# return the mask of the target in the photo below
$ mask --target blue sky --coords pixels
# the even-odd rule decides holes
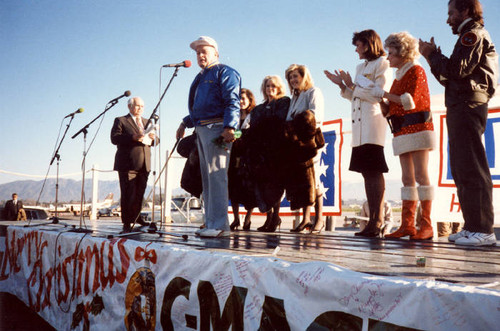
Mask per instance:
[[[219,42],[220,60],[239,71],[243,80],[243,86],[249,88],[262,100],[259,90],[263,77],[272,74],[284,75],[285,69],[292,63],[305,64],[310,68],[315,82],[325,96],[325,119],[349,118],[349,102],[339,97],[338,89],[323,76],[323,69],[345,69],[353,72],[359,60],[351,44],[352,32],[370,28],[376,30],[384,40],[390,33],[405,30],[427,41],[433,35],[445,54],[450,54],[456,40],[447,24],[447,0],[429,0],[345,1],[329,0],[223,1],[161,0],[113,1],[77,0],[41,1],[1,0],[0,8],[1,73],[0,78],[2,126],[0,132],[0,170],[41,177],[24,177],[0,172],[0,183],[26,179],[42,180],[49,165],[63,117],[81,107],[85,109],[84,113],[76,115],[61,149],[61,174],[77,174],[68,178],[81,179],[80,168],[84,144],[82,135],[71,140],[72,135],[103,111],[108,101],[128,90],[146,100],[145,116],[149,117],[174,69],[160,69],[163,64],[192,60],[192,68],[181,68],[159,109],[162,143],[157,158],[165,159],[165,151],[173,147],[175,131],[180,121],[187,113],[187,96],[190,83],[198,71],[195,55],[188,44],[201,35],[209,35]],[[106,114],[99,129],[99,120],[91,126],[87,138],[87,148],[95,135],[95,141],[87,156],[87,169],[97,163],[101,169],[112,170],[115,149],[108,137],[114,118],[127,113],[126,100],[122,100]],[[500,45],[500,2],[496,0],[483,0],[486,25],[496,45]],[[431,94],[441,94],[443,90],[428,72]],[[117,175],[113,172],[100,174],[103,180],[117,179]],[[55,162],[49,173],[55,175]],[[399,179],[399,173],[388,174]],[[387,148],[391,149],[389,135]],[[345,131],[350,129],[347,121]],[[183,164],[175,159],[174,164]],[[386,152],[388,158],[393,152]]]

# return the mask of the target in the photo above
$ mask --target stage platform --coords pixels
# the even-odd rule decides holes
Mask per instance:
[[[199,228],[199,224],[166,224],[159,229],[165,234],[143,233],[124,238],[118,236],[122,226],[118,219],[102,218],[96,221],[85,220],[85,227],[93,231],[87,234],[70,234],[66,232],[73,227],[80,228],[78,220],[64,220],[69,226],[51,224],[28,228],[22,227],[27,222],[0,222],[0,234],[3,238],[13,231],[24,233],[19,238],[34,235],[32,231],[44,233],[55,238],[71,235],[73,241],[84,236],[98,248],[108,243],[127,242],[147,251],[147,247],[155,247],[158,258],[155,264],[179,263],[183,260],[175,258],[175,262],[163,260],[158,252],[164,248],[194,256],[198,254],[212,258],[222,256],[238,261],[255,261],[256,265],[264,261],[271,264],[278,263],[281,268],[276,277],[287,277],[279,273],[287,273],[287,265],[309,266],[312,262],[316,271],[326,268],[343,272],[351,271],[365,274],[364,279],[374,279],[382,285],[386,281],[393,285],[398,283],[413,284],[418,288],[427,286],[431,292],[438,288],[453,292],[459,290],[457,305],[470,292],[471,298],[480,293],[479,302],[496,305],[489,308],[495,313],[490,322],[500,323],[500,242],[494,247],[467,248],[456,246],[445,238],[432,241],[419,242],[406,239],[392,240],[359,238],[353,235],[358,229],[344,227],[336,223],[335,231],[325,231],[320,234],[291,233],[293,217],[285,217],[281,228],[274,233],[264,233],[254,230],[265,221],[260,215],[253,219],[251,231],[233,231],[229,237],[219,238],[199,238],[194,235],[194,231]],[[359,315],[362,319],[362,330],[369,330],[373,320],[385,321],[391,324],[419,329],[427,329],[430,324],[418,324],[418,313],[415,321],[405,324],[398,320],[387,319],[389,312],[377,315],[372,308],[371,312],[360,310]],[[212,270],[216,280],[212,280],[216,293],[219,285],[229,291],[224,283],[238,284],[237,280],[229,281],[222,270]],[[307,289],[307,282],[320,274],[304,275],[302,269],[295,278],[300,289]],[[441,321],[436,329],[445,329],[452,324],[457,330],[466,329],[471,325],[461,320],[448,324]],[[196,329],[191,318],[185,315],[187,329]],[[185,276],[189,269],[185,266],[182,277],[193,281],[193,276]],[[292,326],[305,325],[291,319],[291,330],[298,329]],[[332,291],[332,288],[318,288],[317,291]],[[220,298],[220,312],[226,301]],[[417,260],[425,262],[425,266],[417,266]],[[456,314],[456,308],[452,308],[447,314]],[[245,305],[245,313],[253,308]],[[252,324],[245,316],[245,325]],[[263,297],[253,305],[262,304]],[[59,253],[57,258],[63,258],[65,254]],[[250,291],[253,287],[247,284],[246,288]],[[414,305],[407,302],[409,310]],[[258,325],[263,325],[259,315]],[[157,320],[156,329],[161,329]],[[327,312],[332,307],[324,307]],[[204,317],[200,317],[200,326]],[[27,303],[26,298],[20,298]],[[287,314],[291,311],[288,307]]]
[[[128,239],[149,242],[170,243],[200,250],[208,250],[248,256],[274,256],[290,262],[302,262],[319,261],[331,263],[356,271],[375,275],[404,277],[439,281],[476,286],[484,286],[500,290],[500,240],[496,246],[471,248],[457,246],[449,242],[446,236],[433,241],[412,241],[407,239],[370,239],[353,236],[359,229],[341,226],[337,221],[335,231],[324,231],[319,234],[302,233],[298,234],[290,232],[293,222],[293,217],[283,217],[282,227],[273,233],[265,233],[255,230],[266,220],[261,216],[256,216],[249,231],[233,231],[230,236],[223,239],[199,238],[193,234],[199,228],[199,224],[180,224],[170,223],[163,226],[163,231],[179,235],[187,235],[189,240],[183,240],[182,237],[144,233],[127,237]],[[84,225],[94,231],[89,235],[104,238],[118,235],[122,229],[119,219],[102,218],[93,222],[86,220]],[[416,261],[417,257],[425,257],[426,267],[418,267]],[[0,226],[11,224],[18,226],[28,224],[24,222],[1,222]],[[62,221],[79,228],[79,221],[73,219]],[[60,225],[45,225],[44,228],[55,230],[65,227]]]

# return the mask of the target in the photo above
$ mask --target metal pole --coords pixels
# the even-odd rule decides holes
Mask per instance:
[[[97,212],[98,194],[98,165],[94,163],[92,170],[92,200],[91,209],[90,220],[96,220],[97,216]]]

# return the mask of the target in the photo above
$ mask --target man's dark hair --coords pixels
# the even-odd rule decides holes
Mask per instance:
[[[474,20],[482,25],[484,25],[482,5],[481,4],[478,0],[450,0],[448,4],[451,4],[453,1],[455,8],[460,12],[464,12],[462,11],[468,10],[468,16]]]
[[[369,47],[365,55],[367,60],[374,60],[386,54],[384,50],[382,42],[378,34],[374,30],[368,29],[369,30],[364,30],[360,32],[354,32],[352,40],[352,44],[356,46],[356,42],[359,41],[365,45]]]

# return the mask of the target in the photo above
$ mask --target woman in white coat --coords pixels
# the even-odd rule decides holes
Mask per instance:
[[[379,104],[381,98],[373,96],[372,90],[378,88],[388,88],[392,79],[392,74],[384,51],[382,42],[378,34],[372,30],[366,30],[354,33],[352,43],[355,47],[360,59],[365,61],[357,66],[354,82],[349,73],[342,70],[337,70],[333,73],[325,70],[326,76],[341,89],[341,95],[352,102],[352,152],[349,170],[361,173],[364,179],[365,189],[370,211],[369,221],[366,227],[355,235],[367,237],[376,237],[380,236],[383,220],[382,216],[385,187],[385,182],[383,173],[388,172],[384,154],[384,146],[387,124]]]

